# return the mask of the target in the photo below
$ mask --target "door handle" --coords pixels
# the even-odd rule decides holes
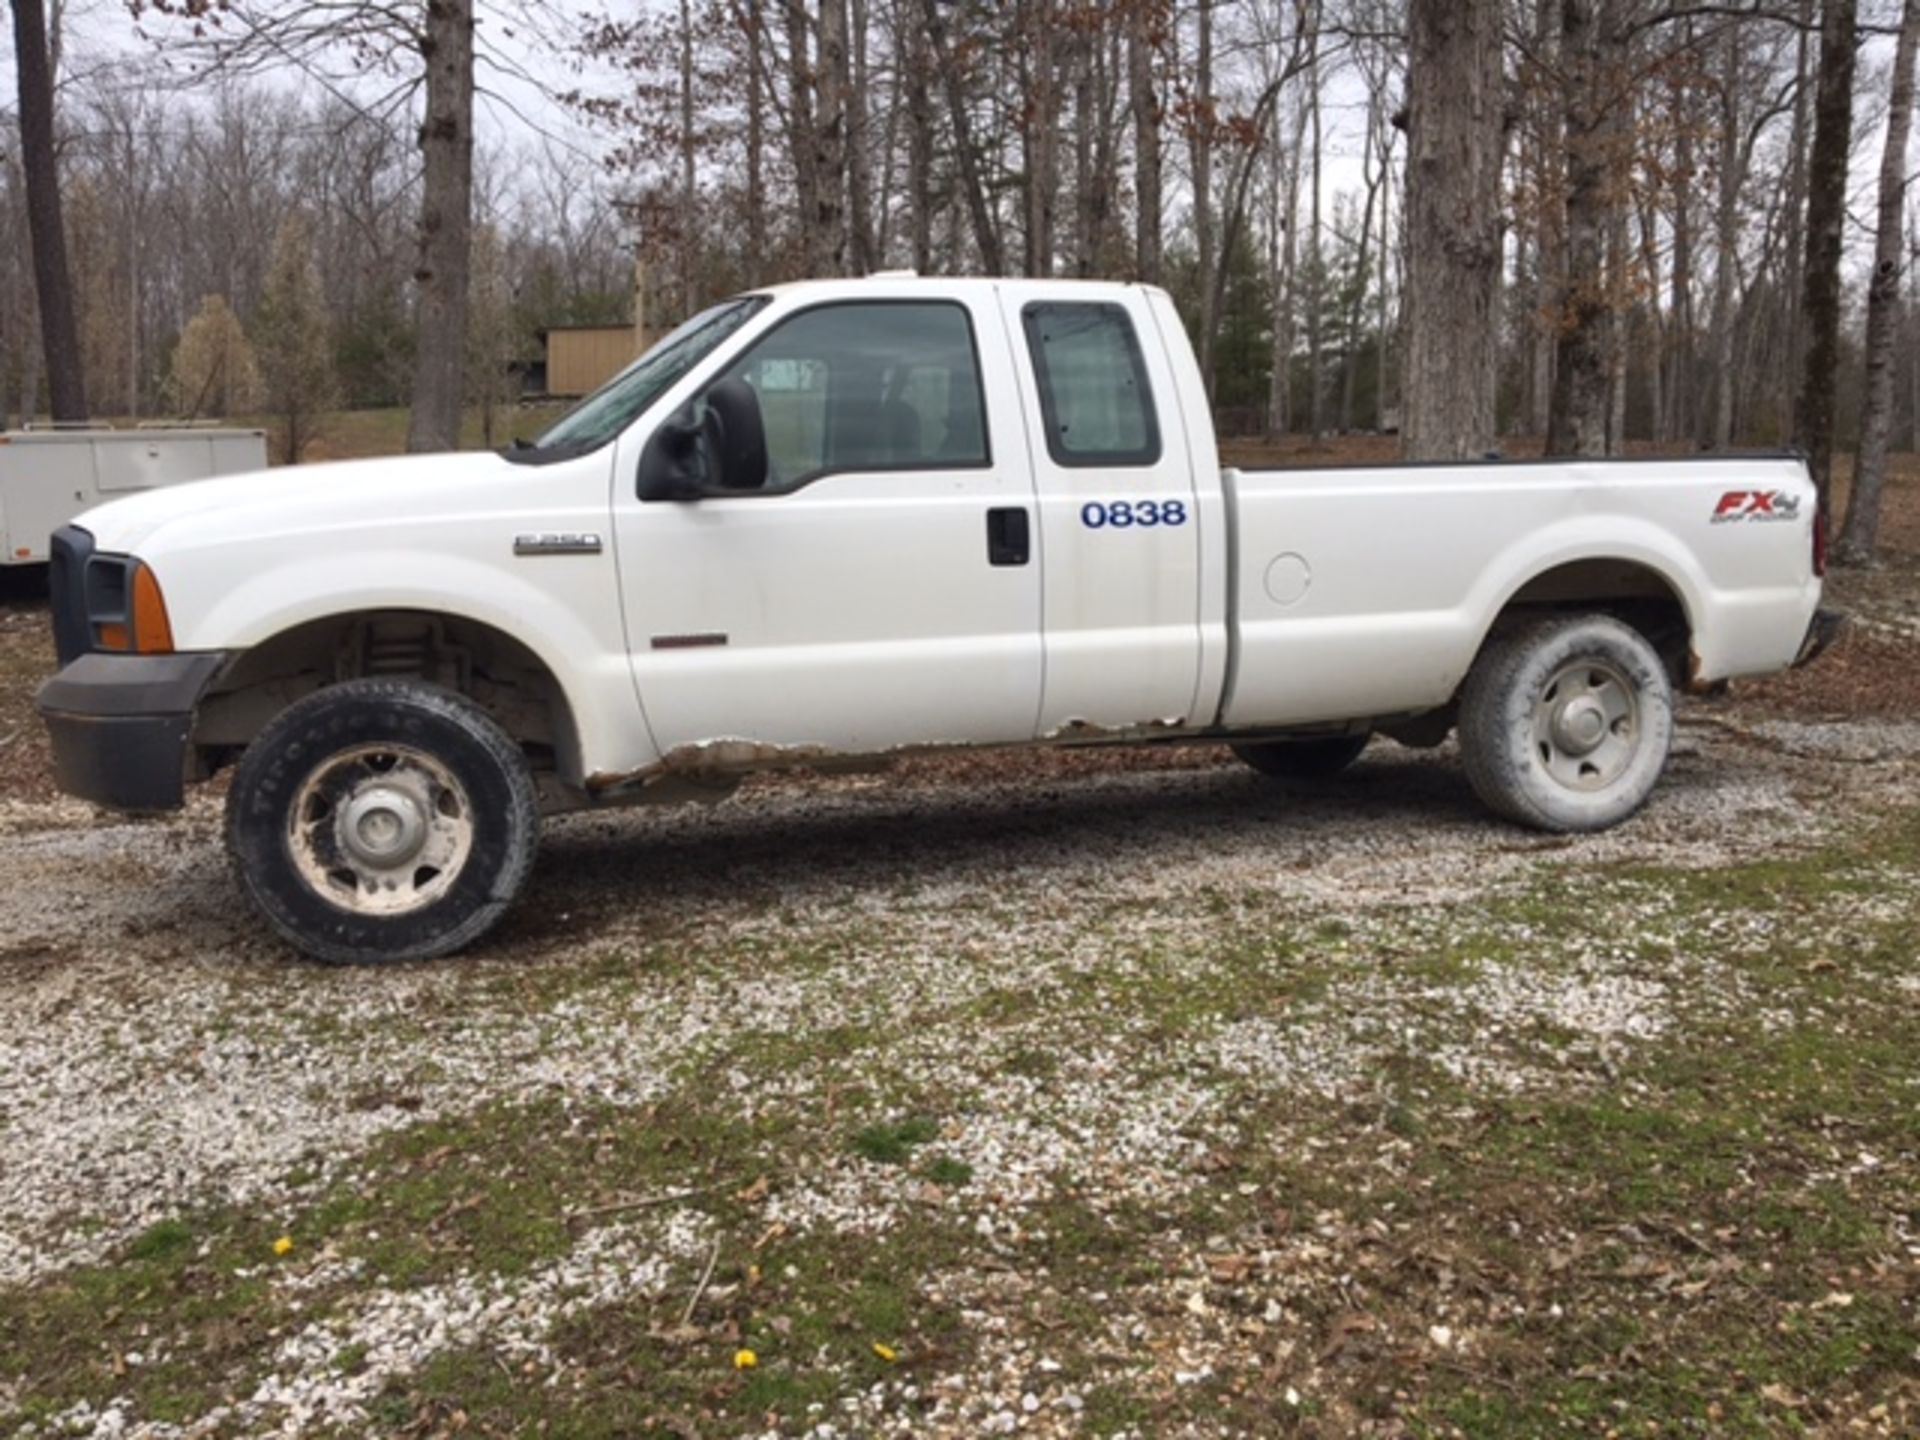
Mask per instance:
[[[1030,531],[1028,511],[1022,507],[997,507],[987,510],[987,543],[989,563],[994,566],[1025,566],[1030,559]]]

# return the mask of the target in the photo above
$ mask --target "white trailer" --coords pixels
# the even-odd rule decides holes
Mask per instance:
[[[259,429],[180,427],[28,429],[0,434],[0,564],[19,565],[46,563],[51,533],[93,506],[139,491],[267,468],[265,433]]]

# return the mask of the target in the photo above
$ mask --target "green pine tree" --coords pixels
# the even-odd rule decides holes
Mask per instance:
[[[337,405],[338,385],[333,363],[329,321],[313,258],[308,227],[304,216],[294,211],[279,227],[264,293],[254,318],[255,359],[268,411],[280,419],[283,429],[283,459],[297,464],[317,430],[320,417]]]

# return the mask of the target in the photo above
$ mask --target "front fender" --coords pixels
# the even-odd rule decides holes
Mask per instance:
[[[412,546],[386,546],[345,557],[316,554],[251,567],[238,581],[225,586],[213,582],[218,568],[172,556],[151,562],[167,600],[178,649],[244,652],[303,625],[377,611],[413,611],[457,618],[488,626],[522,645],[550,668],[572,714],[586,770],[637,767],[654,757],[632,683],[611,556],[567,556],[495,563],[459,553]]]

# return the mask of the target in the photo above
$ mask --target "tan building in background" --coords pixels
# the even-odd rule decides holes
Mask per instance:
[[[551,327],[545,331],[545,392],[553,396],[574,397],[589,394],[637,357],[643,347],[642,338],[631,325]]]

